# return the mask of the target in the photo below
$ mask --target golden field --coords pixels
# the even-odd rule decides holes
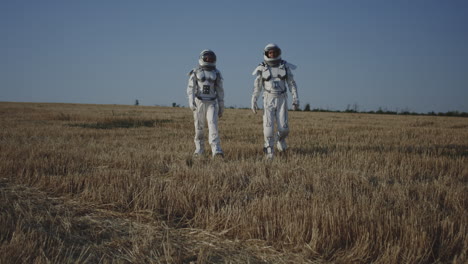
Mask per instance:
[[[262,149],[263,136],[261,114],[255,115],[246,109],[227,109],[219,124],[225,159],[212,159],[209,152],[202,158],[192,158],[194,129],[192,116],[189,108],[109,105],[11,103],[1,102],[0,107],[0,263],[468,263],[468,118],[301,112],[289,112],[291,132],[288,141],[290,149],[270,162],[264,159]]]

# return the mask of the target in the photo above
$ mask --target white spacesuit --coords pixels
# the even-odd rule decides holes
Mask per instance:
[[[292,94],[292,103],[294,111],[299,108],[299,102],[296,83],[295,82],[291,70],[295,70],[296,66],[281,59],[281,49],[275,44],[268,44],[264,49],[264,61],[254,70],[253,75],[257,75],[254,84],[254,89],[252,97],[251,108],[255,114],[258,109],[257,100],[263,88],[263,96],[264,112],[263,119],[264,141],[264,148],[267,158],[272,159],[274,155],[274,145],[276,139],[277,147],[280,152],[287,150],[286,138],[289,133],[288,119],[287,86]],[[274,130],[276,122],[278,131],[275,138]]]
[[[209,137],[209,143],[211,146],[213,156],[224,156],[223,152],[220,145],[220,141],[218,131],[218,117],[221,117],[224,110],[224,98],[223,79],[220,72],[216,67],[216,56],[214,52],[210,50],[203,50],[200,55],[199,60],[199,66],[193,69],[189,74],[189,78],[187,91],[189,106],[193,112],[195,128],[195,144],[196,148],[194,154],[199,155],[204,154],[204,130],[206,121],[208,121]]]

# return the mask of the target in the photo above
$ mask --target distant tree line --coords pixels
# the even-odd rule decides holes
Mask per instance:
[[[304,107],[304,109],[298,109],[295,111],[314,112],[322,112],[345,113],[358,113],[375,114],[398,115],[410,115],[433,116],[438,116],[461,117],[468,117],[468,113],[466,112],[455,111],[441,112],[437,112],[432,111],[425,113],[420,113],[412,111],[406,108],[398,111],[393,111],[385,109],[379,107],[377,111],[372,110],[368,111],[359,111],[359,105],[355,103],[351,105],[347,105],[346,109],[342,111],[340,110],[333,110],[321,108],[312,108],[308,102]],[[232,109],[250,109],[247,107],[228,106],[227,108]],[[183,107],[179,104],[173,102],[171,107]],[[139,101],[137,99],[134,105],[139,105]]]
[[[435,113],[437,112],[432,111],[425,113],[419,113],[405,109],[398,111],[393,111],[380,108],[376,111],[370,110],[372,111],[359,111],[359,108],[357,104],[349,105],[344,111],[336,110],[332,110],[320,108],[311,108],[309,103],[307,103],[303,110],[299,109],[295,111],[325,112],[332,112],[341,113],[339,112],[348,113],[360,113],[375,114],[398,115],[415,115],[438,116],[443,116],[464,117],[468,117],[468,113],[466,112],[455,111],[441,112]]]

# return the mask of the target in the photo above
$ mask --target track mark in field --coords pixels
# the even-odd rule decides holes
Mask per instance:
[[[113,120],[97,121],[99,122],[87,123],[71,124],[68,126],[76,127],[96,129],[105,129],[126,128],[150,127],[154,127],[173,122],[172,120],[168,119],[145,120],[135,119],[111,119]]]

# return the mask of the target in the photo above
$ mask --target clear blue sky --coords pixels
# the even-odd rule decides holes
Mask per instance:
[[[187,73],[196,65],[200,51],[207,48],[216,51],[218,58],[217,65],[225,77],[226,106],[249,107],[254,77],[250,74],[262,59],[262,48],[272,41],[282,47],[284,59],[298,66],[295,75],[302,108],[307,102],[313,107],[343,110],[349,105],[357,104],[360,110],[376,110],[380,107],[390,110],[408,110],[418,112],[468,111],[468,0],[371,0],[275,1],[148,1],[100,0],[60,1],[5,0],[0,3],[0,101],[88,103],[103,104],[133,104],[137,98],[142,105],[170,105],[174,102],[186,106]]]

